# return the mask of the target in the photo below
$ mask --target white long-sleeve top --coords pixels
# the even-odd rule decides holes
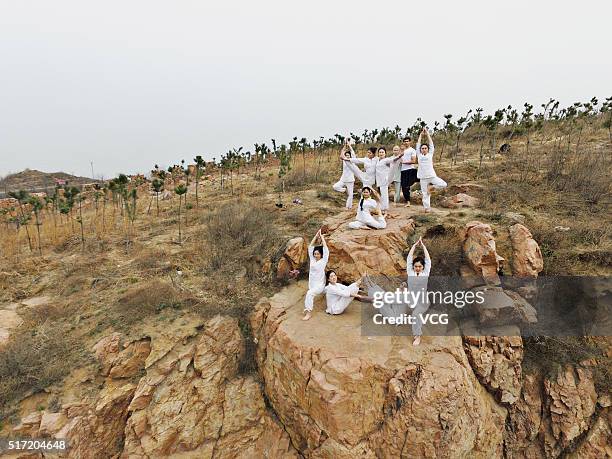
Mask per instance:
[[[396,158],[392,157],[382,159],[378,159],[376,166],[376,184],[380,187],[384,186],[388,186],[389,182],[389,175],[391,171],[391,164]]]
[[[324,286],[326,281],[325,270],[327,264],[329,259],[329,250],[324,244],[323,249],[323,254],[321,259],[317,260],[314,257],[314,246],[310,246],[308,250],[310,260],[309,273],[309,288]]]
[[[419,142],[417,145],[417,151],[418,167],[417,178],[430,178],[437,177],[433,164],[434,146],[433,142],[429,142],[429,152],[425,155],[422,154],[420,150],[421,145]]]
[[[363,200],[362,204],[360,199],[357,208],[357,221],[363,221],[364,218],[371,216],[371,212],[376,210],[378,206],[377,201],[371,198]],[[360,208],[363,207],[363,210]]]
[[[408,160],[415,160],[417,155],[417,151],[414,148],[410,147],[406,149],[405,148],[403,155],[401,159],[401,161]],[[417,165],[415,164],[407,164],[403,163],[402,162],[401,167],[402,172],[403,170],[416,169]]]
[[[340,179],[341,182],[349,183],[355,181],[355,176],[353,171],[350,166],[352,164],[348,161],[344,161],[343,159],[342,164],[342,175]],[[350,152],[351,158],[355,158],[355,153],[351,150]]]
[[[352,293],[356,293],[355,289],[350,286],[346,286],[337,282],[336,284],[329,284],[325,287],[327,310],[326,308],[326,312],[332,314],[337,314],[343,312],[334,306],[338,305],[337,304],[346,302],[348,298],[352,298]]]
[[[373,185],[376,180],[376,166],[378,161],[377,157],[372,158],[364,157],[362,158],[352,158],[351,161],[354,164],[363,164],[364,166],[365,174],[369,182]]]
[[[419,292],[421,292],[420,300],[415,307],[421,304],[428,304],[427,296],[426,296],[428,284],[428,279],[431,268],[431,258],[426,254],[422,273],[417,274],[413,268],[413,250],[407,255],[407,269],[406,267],[407,275],[407,285],[409,291],[415,292],[415,296]]]

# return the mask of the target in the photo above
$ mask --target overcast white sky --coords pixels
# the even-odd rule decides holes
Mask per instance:
[[[156,163],[164,166],[202,154],[207,160],[239,145],[251,150],[254,142],[287,141],[294,136],[311,138],[398,124],[404,128],[419,116],[431,122],[446,113],[458,114],[478,105],[490,110],[509,104],[542,103],[553,97],[565,104],[612,95],[612,66],[609,21],[612,5],[600,0],[572,2],[540,0],[402,1],[207,1],[136,1],[0,0],[0,175],[29,168],[91,176],[90,160],[97,175],[112,176],[119,172],[147,171]]]

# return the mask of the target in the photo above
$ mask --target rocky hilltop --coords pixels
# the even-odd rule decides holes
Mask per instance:
[[[67,438],[72,446],[67,457],[93,458],[106,457],[139,458],[170,457],[253,458],[316,457],[320,458],[387,457],[566,457],[597,458],[611,456],[610,394],[597,392],[591,373],[592,362],[567,366],[554,377],[523,369],[524,346],[520,336],[481,337],[475,325],[472,335],[444,337],[425,336],[420,347],[413,347],[409,336],[361,336],[361,303],[355,301],[342,316],[325,316],[322,296],[316,300],[314,317],[306,323],[301,320],[306,281],[293,282],[274,295],[260,300],[249,318],[252,334],[246,335],[236,319],[220,315],[205,319],[188,313],[167,323],[148,319],[136,336],[114,332],[97,341],[90,349],[97,361],[93,374],[86,369],[75,370],[64,380],[59,407],[24,412],[20,424],[10,430],[13,435]],[[391,275],[405,270],[403,241],[415,230],[410,210],[395,210],[388,231],[347,230],[348,213],[325,220],[332,258],[344,281],[354,278],[355,267],[368,268],[373,253],[381,270]],[[500,259],[490,227],[479,222],[469,222],[464,231],[465,271],[485,281],[492,276]],[[536,276],[542,254],[528,231],[515,227],[511,234],[522,256],[513,261]],[[294,237],[286,250],[283,263],[303,263],[304,239]],[[505,299],[504,307],[527,321],[526,302],[514,294]],[[247,348],[255,348],[255,373],[241,373],[239,364]],[[17,326],[20,312],[45,301],[12,304],[12,325]],[[379,252],[352,250],[362,244],[373,244]],[[481,318],[496,313],[482,310]]]

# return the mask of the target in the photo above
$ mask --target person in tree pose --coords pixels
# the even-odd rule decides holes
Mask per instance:
[[[417,157],[418,167],[417,176],[420,181],[423,204],[426,212],[431,212],[430,200],[431,196],[431,188],[439,189],[447,187],[447,183],[436,175],[433,164],[434,145],[428,130],[424,127],[418,138],[417,145]],[[424,134],[427,138],[427,144],[421,144],[421,139]]]
[[[402,144],[403,150],[403,154],[401,162],[401,185],[402,193],[406,202],[406,207],[410,206],[410,188],[414,183],[418,182],[417,173],[417,152],[411,145],[411,136],[405,136]]]
[[[389,174],[389,179],[394,185],[394,206],[397,206],[400,201],[401,195],[401,171],[403,156],[400,161],[394,161],[391,165],[391,170]],[[401,149],[397,144],[393,148],[393,156],[398,156],[402,155]]]
[[[363,186],[369,186],[371,187],[375,185],[376,177],[376,165],[378,161],[376,154],[376,147],[369,147],[366,157],[360,158],[354,157],[350,159],[351,163],[359,165],[360,164],[364,165],[365,172],[361,174],[362,182]]]
[[[342,314],[354,299],[366,302],[371,302],[372,299],[364,295],[359,295],[359,289],[362,282],[362,277],[348,286],[339,283],[336,273],[332,270],[327,272],[326,275],[327,284],[325,288],[327,309],[326,307],[326,313],[334,315]]]
[[[310,261],[309,276],[309,288],[306,294],[303,320],[309,320],[313,311],[314,301],[315,297],[324,292],[326,284],[326,277],[325,270],[329,257],[329,249],[320,228],[310,243],[308,251]],[[316,240],[320,238],[321,246],[315,246]]]
[[[347,192],[346,208],[351,209],[353,205],[353,194],[355,178],[355,174],[359,178],[363,180],[362,172],[350,160],[354,158],[355,156],[354,150],[352,149],[347,141],[343,146],[340,153],[340,158],[342,162],[343,171],[340,180],[333,185],[333,190],[340,192]]]
[[[368,186],[362,188],[360,201],[358,206],[356,220],[348,224],[349,228],[354,229],[382,229],[386,228],[386,223],[385,218],[376,200],[372,198],[372,195],[379,199],[378,193]],[[373,212],[376,216],[376,217],[372,215]]]
[[[389,182],[389,178],[391,171],[391,164],[392,164],[401,159],[401,156],[394,156],[387,158],[386,155],[386,149],[382,147],[378,149],[378,160],[375,167],[376,171],[376,184],[378,185],[380,193],[380,208],[384,216],[389,209],[389,198],[388,194]]]
[[[415,346],[420,345],[421,339],[423,322],[420,316],[427,311],[429,305],[427,295],[427,289],[428,279],[431,268],[431,259],[427,249],[420,237],[419,239],[411,248],[407,257],[407,288],[414,293],[414,297],[418,295],[417,300],[414,305],[409,305],[412,309],[411,315],[415,318],[415,322],[412,326],[412,332],[414,337],[413,344]],[[420,244],[424,253],[424,257],[414,257],[415,248]]]

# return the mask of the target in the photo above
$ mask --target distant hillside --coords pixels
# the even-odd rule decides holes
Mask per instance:
[[[98,181],[90,178],[74,176],[63,172],[59,172],[49,173],[36,170],[26,169],[24,171],[9,175],[0,180],[0,197],[6,195],[9,191],[24,190],[31,192],[37,192],[51,190],[55,185],[57,179],[64,180],[73,185],[80,185]]]

